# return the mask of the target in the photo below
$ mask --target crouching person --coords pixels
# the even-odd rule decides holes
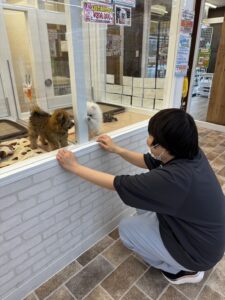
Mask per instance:
[[[166,109],[159,112],[149,120],[147,143],[150,152],[144,154],[138,153],[122,148],[115,144],[109,136],[105,135],[99,136],[97,140],[100,146],[107,151],[117,154],[130,163],[149,171],[136,175],[127,175],[115,176],[88,168],[79,164],[73,153],[64,149],[58,151],[57,158],[62,167],[89,181],[102,187],[116,191],[123,202],[129,206],[137,208],[140,213],[122,220],[119,226],[120,237],[125,246],[137,253],[150,265],[161,270],[166,279],[173,284],[196,283],[202,280],[205,271],[213,267],[223,257],[225,249],[225,198],[219,183],[203,152],[199,147],[197,130],[194,120],[190,115],[179,109]]]

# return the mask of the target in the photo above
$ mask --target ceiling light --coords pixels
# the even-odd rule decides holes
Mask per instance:
[[[207,2],[206,1],[205,5],[215,9],[216,7],[217,9],[217,6]]]

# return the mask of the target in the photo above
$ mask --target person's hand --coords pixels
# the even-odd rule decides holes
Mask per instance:
[[[116,153],[119,148],[112,140],[108,135],[101,135],[96,139],[98,140],[96,140],[103,149],[110,152],[115,153]]]
[[[57,154],[56,157],[56,158],[61,166],[65,169],[69,171],[74,172],[76,171],[76,167],[79,166],[79,165],[76,158],[72,152],[64,149],[60,149]]]

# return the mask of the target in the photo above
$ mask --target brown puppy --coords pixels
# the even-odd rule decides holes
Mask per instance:
[[[45,145],[49,143],[52,150],[67,146],[68,144],[67,140],[68,136],[68,130],[74,126],[74,122],[71,120],[71,116],[63,109],[56,109],[52,115],[42,110],[36,105],[32,110],[31,115],[29,121],[29,127],[28,131],[32,149],[37,149],[37,140],[40,135],[40,142]]]

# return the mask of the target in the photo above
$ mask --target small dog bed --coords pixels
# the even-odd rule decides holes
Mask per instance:
[[[0,121],[0,142],[8,140],[14,138],[23,137],[27,136],[27,129],[23,126],[17,123],[10,120],[2,119]]]

